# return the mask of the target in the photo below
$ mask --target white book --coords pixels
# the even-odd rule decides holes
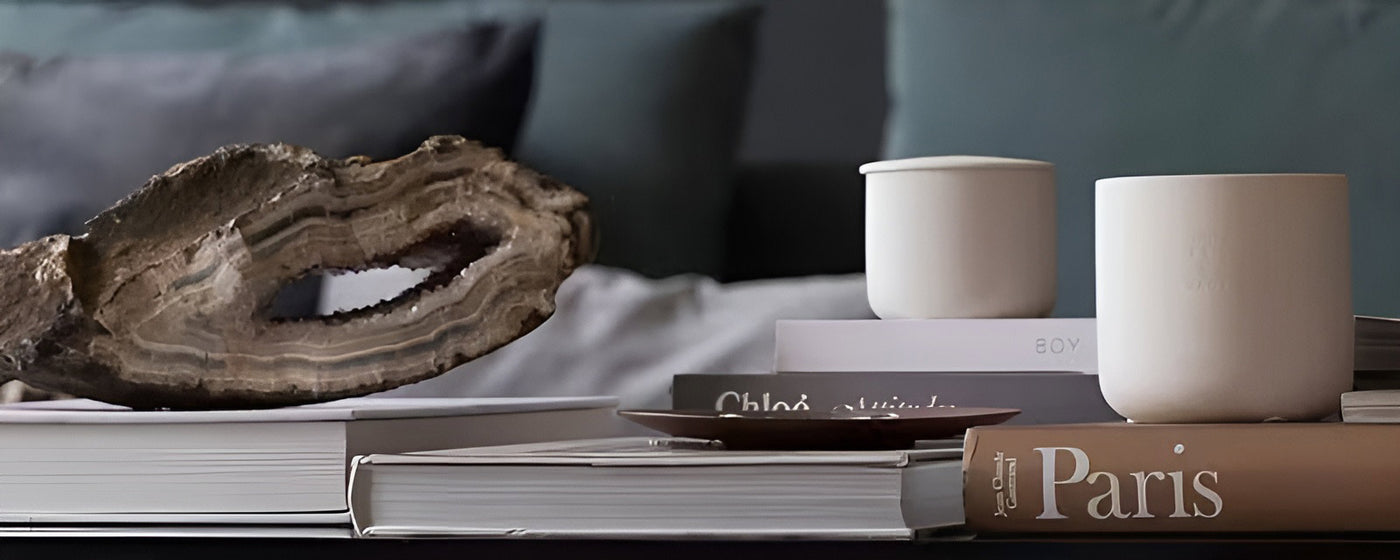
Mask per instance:
[[[1092,318],[1047,318],[1037,319],[781,320],[777,321],[774,372],[1068,372],[1097,373],[1096,321]],[[1355,316],[1355,371],[1368,373],[1400,371],[1400,319],[1368,316]],[[1400,388],[1400,381],[1387,380],[1388,386]]]
[[[617,435],[616,399],[608,397],[520,399],[444,399],[360,398],[307,406],[265,410],[203,411],[139,411],[83,400],[52,401],[0,406],[0,524],[73,523],[257,523],[263,514],[270,517],[265,523],[344,523],[347,468],[354,455]]]
[[[1094,318],[1049,318],[1039,319],[777,320],[774,371],[779,372],[1071,372],[1097,373],[1096,327]]]
[[[920,530],[962,525],[962,447],[887,451],[726,451],[710,447],[704,440],[634,437],[361,457],[355,461],[350,484],[351,515],[358,535],[370,537],[721,538],[909,539]]]
[[[1400,423],[1400,390],[1364,390],[1343,393],[1341,397],[1341,414],[1343,422],[1350,423]]]
[[[238,525],[210,526],[176,524],[172,525],[110,525],[0,527],[0,538],[131,538],[149,539],[154,538],[251,539],[349,539],[355,537],[349,526],[300,526]]]
[[[13,531],[28,528],[102,527],[173,526],[195,525],[202,526],[233,526],[240,527],[255,526],[350,526],[348,510],[337,512],[220,513],[50,513],[0,514],[0,530]]]

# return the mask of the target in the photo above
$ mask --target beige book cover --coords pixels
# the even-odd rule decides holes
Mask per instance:
[[[964,504],[968,528],[981,533],[1103,532],[1311,532],[1400,530],[1400,484],[1394,483],[1400,466],[1400,426],[1329,423],[1300,423],[1157,425],[1110,424],[982,427],[968,430],[964,460]]]

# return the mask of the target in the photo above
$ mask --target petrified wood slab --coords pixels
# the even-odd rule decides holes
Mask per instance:
[[[584,195],[460,137],[433,137],[411,154],[388,162],[325,159],[304,148],[278,144],[230,146],[156,176],[135,194],[92,220],[84,237],[52,236],[0,254],[0,374],[41,388],[141,408],[215,408],[280,406],[356,396],[426,379],[499,347],[532,330],[553,312],[556,287],[593,254],[592,232]],[[386,303],[323,317],[278,319],[267,311],[280,288],[317,270],[360,270],[396,265],[434,271],[423,283]]]

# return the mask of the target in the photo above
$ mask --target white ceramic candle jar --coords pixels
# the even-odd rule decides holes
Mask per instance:
[[[870,307],[883,319],[946,318],[1044,317],[1053,310],[1056,290],[1056,238],[1054,165],[1042,161],[972,156],[939,156],[868,163],[859,169],[866,176],[866,269]]]
[[[1352,384],[1353,342],[1347,182],[1344,175],[1266,174],[1127,177],[1098,180],[1096,187],[1096,267],[1099,375],[1105,399],[1118,413],[1137,422],[1248,422],[1272,419],[1315,420],[1339,409],[1339,398]]]

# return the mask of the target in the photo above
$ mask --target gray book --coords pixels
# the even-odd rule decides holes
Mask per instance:
[[[1400,319],[1366,316],[1356,316],[1355,321],[1355,362],[1354,369],[1358,372],[1395,372],[1400,369]]]
[[[350,485],[351,514],[357,534],[364,537],[645,538],[727,539],[909,539],[919,531],[962,525],[962,447],[877,451],[732,451],[696,439],[632,437],[369,456],[356,459]]]
[[[672,392],[673,408],[733,411],[746,410],[780,410],[806,407],[815,410],[883,410],[944,405],[1016,408],[1023,411],[1008,424],[1039,424],[1123,421],[1104,401],[1096,375],[1075,373],[913,373],[869,372],[860,373],[704,374],[682,374],[674,376]]]

